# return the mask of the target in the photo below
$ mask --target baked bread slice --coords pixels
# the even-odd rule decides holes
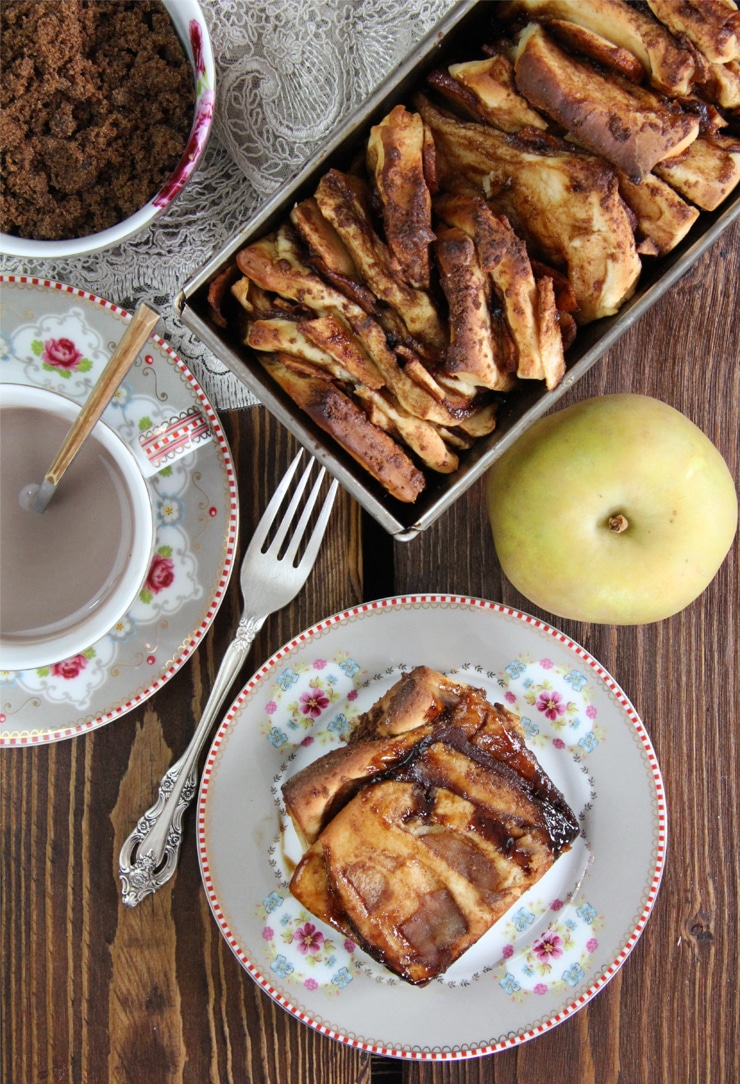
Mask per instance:
[[[649,89],[635,84],[614,72],[604,76],[594,65],[567,54],[537,23],[531,23],[521,33],[516,53],[515,68],[517,86],[530,103],[561,124],[576,142],[610,162],[637,183],[663,158],[681,154],[699,135],[699,120]]]
[[[577,818],[524,742],[518,718],[500,705],[492,705],[480,691],[422,666],[403,678],[361,718],[347,746],[329,753],[287,781],[283,788],[286,806],[307,849],[291,880],[291,892],[309,911],[350,938],[404,980],[421,987],[440,975],[488,930],[553,864],[579,833]]]

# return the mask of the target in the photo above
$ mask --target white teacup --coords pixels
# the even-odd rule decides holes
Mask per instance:
[[[99,421],[59,483],[57,491],[43,515],[22,508],[19,497],[25,485],[41,482],[81,406],[47,389],[17,384],[0,385],[0,670],[22,670],[43,667],[83,652],[109,631],[132,604],[145,581],[154,549],[155,527],[152,498],[145,477],[160,469],[166,458],[175,458],[212,436],[207,422],[197,411],[162,425],[132,448],[107,423]],[[164,432],[164,448],[158,434]]]

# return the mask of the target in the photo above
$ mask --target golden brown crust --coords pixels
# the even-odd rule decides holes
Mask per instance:
[[[435,394],[405,373],[389,346],[383,328],[356,303],[324,280],[302,263],[297,252],[285,237],[281,239],[268,237],[252,244],[236,254],[241,271],[265,290],[276,292],[321,315],[329,312],[342,317],[380,373],[384,383],[406,410],[422,418],[441,424],[454,424],[457,419],[454,408],[449,407],[444,392],[437,387]],[[434,381],[430,374],[427,384]]]
[[[687,203],[676,193],[672,187],[653,174],[649,174],[642,178],[640,184],[636,184],[623,174],[619,174],[619,186],[622,197],[636,216],[636,233],[638,237],[649,240],[654,245],[654,254],[659,255],[669,252],[681,241],[698,217],[699,211]]]
[[[615,313],[634,290],[641,268],[627,209],[619,195],[616,177],[611,167],[596,157],[548,134],[524,130],[516,136],[506,136],[487,125],[461,121],[419,94],[415,103],[435,135],[441,178],[447,191],[458,192],[458,177],[466,177],[465,191],[483,192],[496,212],[505,214],[520,237],[524,237],[533,253],[552,265],[567,272],[579,305],[578,320],[580,324]]]
[[[383,387],[384,382],[377,367],[360,343],[340,317],[331,314],[300,322],[298,328],[311,341],[347,370],[358,383],[375,390]]]
[[[323,215],[330,221],[342,238],[361,274],[364,282],[376,297],[390,305],[406,326],[410,334],[433,347],[443,347],[445,336],[439,315],[429,295],[402,282],[394,272],[388,248],[373,227],[368,208],[369,195],[363,181],[353,176],[331,168],[322,178],[316,190],[316,199]]]
[[[649,90],[635,85],[615,74],[603,75],[591,65],[568,54],[557,45],[537,23],[532,23],[520,34],[515,63],[517,85],[526,98],[564,127],[578,143],[607,160],[637,182],[663,158],[681,153],[699,134],[699,120],[675,107],[670,108],[656,95]]]
[[[384,431],[371,423],[364,412],[355,403],[324,375],[308,373],[291,368],[289,355],[260,355],[260,361],[273,378],[322,430],[328,433],[393,496],[400,501],[413,503],[424,489],[425,483],[424,477],[397,443]]]
[[[740,11],[723,0],[658,0],[647,0],[655,16],[677,36],[685,35],[704,55],[710,61],[722,64],[740,58]]]
[[[560,323],[555,297],[553,278],[545,276],[536,280],[536,304],[539,354],[546,386],[550,390],[556,388],[562,381],[566,369]]]
[[[438,229],[435,249],[440,275],[440,284],[448,302],[450,333],[450,343],[444,355],[443,366],[445,371],[492,390],[509,390],[513,385],[512,378],[496,356],[491,314],[489,307],[490,289],[488,278],[480,263],[472,239],[459,228]]]
[[[415,416],[406,411],[387,393],[375,391],[359,384],[353,393],[362,404],[371,422],[386,431],[409,448],[424,466],[439,473],[446,474],[454,472],[459,467],[459,459],[455,452],[446,444],[439,427]]]
[[[724,64],[708,64],[705,78],[700,89],[705,94],[723,108],[734,113],[740,110],[740,61],[735,60]]]
[[[333,815],[350,800],[365,781],[378,775],[399,763],[423,734],[417,730],[412,734],[406,733],[353,742],[334,751],[331,757],[322,757],[288,779],[282,789],[286,809],[304,848],[314,843]],[[431,726],[427,726],[425,733],[431,733]]]
[[[655,173],[674,188],[682,196],[704,210],[710,211],[716,209],[728,196],[740,182],[740,141],[718,134],[711,138],[700,138],[681,156],[664,160],[655,167]]]
[[[638,59],[628,50],[609,41],[599,34],[588,28],[566,20],[552,19],[547,22],[547,29],[552,33],[570,49],[583,54],[603,65],[612,69],[633,82],[640,83],[644,74],[644,70]]]
[[[398,105],[377,125],[371,128],[367,146],[368,167],[380,201],[386,241],[393,257],[397,271],[402,280],[414,288],[428,289],[430,284],[430,264],[429,247],[434,238],[431,222],[431,197],[426,178],[430,163],[424,159],[428,151],[428,142],[421,117],[406,110],[404,106]]]
[[[527,126],[547,129],[547,122],[519,92],[516,86],[512,61],[504,53],[497,53],[487,59],[451,65],[448,74],[454,81],[454,87],[432,74],[428,81],[454,98],[457,90],[458,99],[466,102],[472,115],[484,120],[505,132],[514,133]]]
[[[609,41],[633,54],[640,62],[651,84],[663,93],[674,96],[683,96],[689,93],[696,76],[696,60],[690,50],[681,46],[664,26],[631,4],[620,0],[589,0],[588,4],[580,0],[516,0],[513,8],[525,12],[534,18],[546,21],[551,18],[566,20],[587,28]]]
[[[286,806],[301,836],[309,845],[290,882],[293,895],[316,916],[342,932],[408,982],[422,986],[444,971],[547,871],[578,834],[576,818],[524,742],[519,718],[500,705],[489,704],[482,692],[423,666],[405,675],[361,717],[347,747],[333,750],[283,784]]]

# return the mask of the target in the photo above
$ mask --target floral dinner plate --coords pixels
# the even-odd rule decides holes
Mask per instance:
[[[188,369],[161,338],[152,335],[102,416],[125,440],[136,434],[157,471],[146,480],[152,494],[156,520],[155,550],[144,587],[126,615],[102,638],[80,654],[36,670],[0,671],[0,746],[49,742],[77,735],[112,721],[147,699],[172,677],[197,647],[219,608],[233,567],[238,517],[237,494],[231,454],[217,415]],[[0,274],[0,397],[3,384],[18,383],[50,389],[82,404],[122,334],[126,314],[120,308],[93,295],[62,284]],[[38,570],[39,582],[54,583],[54,556],[50,553],[48,567]]]
[[[203,881],[212,912],[231,949],[254,980],[284,1008],[318,1031],[363,1050],[406,1059],[459,1059],[496,1052],[538,1036],[569,1017],[599,992],[624,962],[645,926],[661,882],[666,846],[666,809],[661,775],[649,737],[626,696],[599,663],[561,633],[531,616],[479,599],[434,595],[385,599],[328,618],[284,646],[249,681],[232,706],[212,744],[200,786],[198,847]],[[310,915],[289,893],[289,880],[302,851],[281,802],[281,785],[291,774],[338,744],[357,718],[407,670],[422,663],[482,688],[521,716],[528,743],[578,816],[582,835],[549,872],[443,975],[423,989],[411,987],[372,960],[352,942]]]

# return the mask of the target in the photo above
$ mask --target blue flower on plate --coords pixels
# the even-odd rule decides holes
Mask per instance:
[[[599,743],[593,731],[590,731],[579,740],[578,745],[583,748],[585,752],[591,752]]]
[[[290,668],[288,668],[277,677],[277,681],[282,690],[286,691],[299,681],[300,677],[295,671]]]
[[[584,903],[581,907],[577,908],[577,913],[586,924],[591,925],[597,916],[597,912],[593,906],[588,903]]]
[[[564,676],[564,681],[572,687],[575,692],[580,692],[587,683],[588,678],[578,671],[573,669],[571,672]]]
[[[330,721],[327,727],[328,730],[340,736],[344,735],[350,729],[350,725],[344,713],[340,713]]]
[[[138,627],[135,621],[127,614],[119,618],[109,631],[108,635],[114,640],[121,643],[127,642],[137,633]]]
[[[172,525],[178,522],[183,518],[185,511],[185,502],[178,497],[169,495],[162,494],[157,500],[155,506],[155,512],[158,523],[165,525]]]
[[[540,728],[528,718],[522,716],[521,723],[526,735],[531,738],[537,736],[540,732]]]
[[[288,740],[287,736],[283,731],[276,727],[272,727],[267,736],[267,737],[271,744],[276,748],[278,748],[285,744]]]
[[[521,990],[521,986],[511,973],[507,973],[504,978],[498,983],[504,991],[509,994],[514,994]]]
[[[339,663],[340,669],[350,678],[354,676],[361,669],[358,663],[351,659],[347,659]]]
[[[133,397],[134,393],[130,384],[124,382],[119,385],[110,402],[110,406],[124,410],[127,406]]]
[[[505,667],[505,672],[508,673],[511,678],[515,680],[525,672],[526,666],[520,661],[515,661]]]
[[[512,916],[512,920],[517,931],[521,932],[527,929],[534,921],[535,916],[531,912],[527,911],[524,907],[520,907],[516,913]]]
[[[294,970],[294,966],[288,961],[286,957],[282,955],[278,955],[275,960],[271,965],[271,969],[279,975],[280,977],[285,978],[291,974]]]
[[[570,967],[563,972],[562,976],[563,980],[571,986],[575,986],[585,978],[585,973],[582,967],[575,961]]]
[[[341,989],[345,988],[352,980],[352,976],[347,967],[342,967],[331,979],[332,984]]]

